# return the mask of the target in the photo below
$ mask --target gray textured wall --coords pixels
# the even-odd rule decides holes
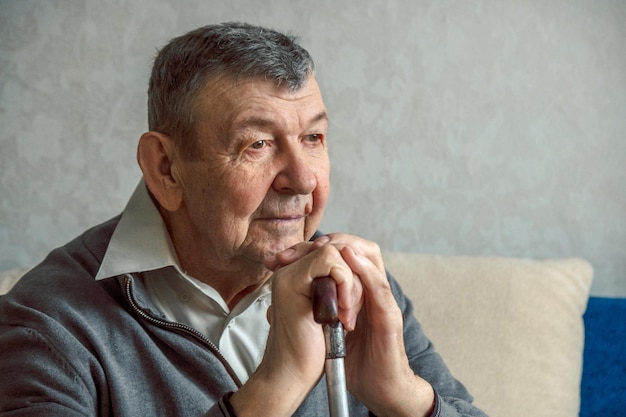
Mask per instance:
[[[0,0],[0,269],[30,265],[89,226],[119,213],[139,177],[134,155],[137,139],[145,129],[145,89],[154,51],[172,37],[203,24],[227,20],[244,20],[298,33],[317,61],[319,78],[331,116],[330,140],[334,190],[323,227],[325,231],[348,231],[377,241],[384,249],[446,254],[493,255],[543,258],[581,256],[591,261],[596,271],[593,294],[626,296],[626,4],[622,0],[432,1],[417,0],[315,1],[140,1]]]

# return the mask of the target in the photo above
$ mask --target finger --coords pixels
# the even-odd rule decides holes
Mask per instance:
[[[314,278],[329,276],[334,279],[338,287],[341,286],[352,292],[353,279],[352,272],[340,253],[336,247],[328,245],[317,247],[311,244],[298,244],[288,250],[277,254],[276,268],[274,278],[275,286],[277,280],[284,281],[285,285],[308,297],[310,296],[310,286]]]
[[[314,242],[322,242],[333,245],[341,251],[344,248],[348,246],[352,248],[357,254],[367,257],[379,270],[384,271],[384,264],[380,248],[376,243],[356,236],[340,233],[332,233],[319,238]]]
[[[342,256],[350,268],[359,276],[367,302],[367,309],[368,319],[372,324],[377,323],[383,325],[392,317],[396,317],[396,311],[398,307],[392,292],[384,270],[382,271],[368,258],[356,252],[350,247],[345,247],[341,252]]]
[[[271,271],[275,271],[281,267],[286,265],[283,260],[282,262],[279,257],[281,254],[283,259],[292,257],[296,251],[292,246],[274,255],[274,257],[269,259],[265,259],[264,266]]]
[[[335,281],[337,288],[337,302],[339,317],[347,331],[353,330],[362,305],[362,297],[363,291],[361,283],[345,261],[337,248],[332,245],[314,244],[308,245],[300,245],[292,251],[288,251],[277,256],[279,264],[284,262],[289,264],[276,269],[276,273],[281,271],[288,276],[286,285],[298,287],[297,291],[305,294],[312,300],[311,288],[312,282],[315,278],[330,277]],[[293,281],[296,276],[304,277],[304,280]]]
[[[356,326],[357,319],[363,305],[363,287],[360,280],[356,274],[353,274],[352,284],[348,287],[345,283],[341,288],[338,284],[338,298],[337,302],[339,309],[339,316],[346,331],[353,331]]]
[[[300,259],[321,246],[321,244],[312,242],[303,242],[297,244],[278,253],[271,259],[265,260],[265,267],[273,271],[277,270],[279,268],[290,264]]]
[[[324,240],[321,241],[316,241],[315,244],[321,244],[318,249],[320,253],[327,252],[334,254],[338,254],[338,263],[330,270],[329,275],[335,282],[337,286],[337,304],[339,311],[339,317],[346,331],[350,331],[354,330],[356,324],[357,318],[363,304],[363,287],[357,275],[351,269],[345,261],[336,246],[324,244]]]

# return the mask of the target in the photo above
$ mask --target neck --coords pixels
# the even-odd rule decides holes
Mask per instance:
[[[188,274],[196,279],[209,285],[219,293],[231,310],[248,294],[254,292],[268,281],[271,275],[270,271],[262,265],[251,265],[248,267],[232,264],[227,267],[221,266],[219,268],[209,262],[194,263],[190,261],[185,261],[185,257],[179,257],[180,265]]]

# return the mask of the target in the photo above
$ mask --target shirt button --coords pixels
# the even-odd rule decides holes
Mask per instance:
[[[188,302],[190,298],[188,294],[187,294],[184,293],[179,295],[179,299],[183,302]]]

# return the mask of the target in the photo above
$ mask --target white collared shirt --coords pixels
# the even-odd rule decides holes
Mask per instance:
[[[189,325],[203,334],[215,344],[243,383],[256,369],[262,358],[269,330],[266,313],[271,301],[270,286],[267,284],[247,295],[231,310],[218,292],[210,286],[186,274],[181,268],[166,227],[142,180],[138,185],[127,205],[109,243],[101,266],[96,276],[97,280],[128,273],[142,272],[150,297],[168,320]]]

